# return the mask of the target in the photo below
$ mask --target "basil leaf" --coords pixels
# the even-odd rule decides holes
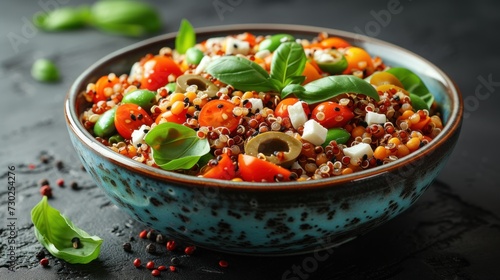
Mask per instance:
[[[245,58],[234,56],[225,56],[216,59],[210,62],[206,69],[209,74],[223,82],[231,85],[237,89],[245,91],[279,91],[276,85],[271,80],[266,70],[256,63]]]
[[[281,89],[289,83],[294,81],[292,77],[296,77],[301,75],[303,73],[307,58],[301,45],[295,42],[286,42],[279,45],[273,56],[271,66],[270,75],[271,79],[278,80],[281,84]]]
[[[162,169],[169,170],[188,169],[192,167],[197,163],[199,159],[210,151],[210,146],[207,139],[201,139],[196,136],[196,131],[186,126],[170,122],[166,122],[158,125],[149,131],[145,138],[145,142],[153,149],[153,157],[155,161]]]
[[[426,109],[430,110],[429,109],[432,105],[434,101],[434,97],[420,78],[420,77],[410,70],[405,68],[395,67],[396,68],[391,68],[385,71],[392,74],[398,78],[408,92],[412,93],[421,98],[427,105]]]
[[[410,96],[411,102],[413,109],[418,110],[422,110],[424,109],[429,110],[429,108],[427,104],[422,98],[415,94],[410,92]]]
[[[35,235],[39,242],[54,256],[73,264],[78,263],[85,264],[95,259],[99,256],[102,239],[96,236],[92,236],[75,226],[70,220],[48,204],[46,195],[40,202],[31,210],[31,218],[34,225],[34,229]],[[72,239],[77,236],[80,240],[80,247],[75,249],[72,245]]]
[[[188,20],[184,19],[182,19],[178,33],[175,40],[175,48],[179,54],[185,54],[188,49],[192,47],[196,44],[196,35],[193,27]]]
[[[293,93],[298,98],[309,104],[312,104],[329,100],[339,95],[346,93],[364,94],[378,101],[379,97],[377,92],[373,86],[364,80],[352,75],[337,75],[335,76],[328,76],[311,82],[303,86],[293,85],[288,86],[282,91],[281,96],[283,98]]]
[[[160,30],[162,25],[160,17],[157,11],[150,5],[140,1],[124,0],[117,0],[115,1],[99,1],[92,5],[90,13],[91,13],[91,20],[89,20],[89,24],[104,31],[117,34],[129,36],[142,36],[148,33],[156,32]]]

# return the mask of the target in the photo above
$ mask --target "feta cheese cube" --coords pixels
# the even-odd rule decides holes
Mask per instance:
[[[320,145],[324,143],[326,139],[327,133],[328,130],[316,121],[313,119],[309,119],[311,120],[306,121],[304,125],[304,128],[302,138],[303,139],[315,145]]]
[[[226,40],[226,50],[225,54],[228,55],[233,55],[238,54],[247,55],[250,49],[250,47],[249,42],[240,40],[232,37],[228,37]]]
[[[207,55],[205,55],[200,62],[194,71],[194,73],[198,75],[205,71],[206,67],[208,66],[211,61],[221,56],[213,56],[211,57]]]
[[[252,108],[251,109],[252,113],[255,113],[258,109],[259,111],[262,110],[264,108],[263,104],[262,99],[258,98],[249,98],[248,101],[252,104]]]
[[[145,143],[144,139],[147,133],[150,129],[150,127],[146,125],[142,125],[139,129],[133,131],[131,137],[132,137],[131,141],[132,143],[135,147],[139,147],[140,145],[145,144]]]
[[[294,104],[287,107],[287,110],[289,114],[290,120],[294,128],[297,129],[305,123],[308,119],[308,118],[302,106],[302,102],[299,101]]]
[[[263,59],[272,54],[271,53],[269,50],[265,49],[266,50],[261,50],[256,53],[255,56],[257,58]]]
[[[365,156],[366,154],[366,159],[370,159],[373,155],[373,151],[370,145],[371,144],[364,143],[360,143],[353,146],[349,147],[343,149],[343,152],[345,155],[350,157],[350,163],[354,165],[358,165],[359,163]]]
[[[383,124],[387,121],[386,116],[385,114],[381,114],[373,112],[367,112],[367,113],[365,116],[365,121],[368,125],[375,124]]]

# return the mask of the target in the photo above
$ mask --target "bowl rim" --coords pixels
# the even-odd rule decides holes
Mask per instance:
[[[124,156],[113,151],[100,143],[84,128],[76,111],[76,104],[77,98],[84,88],[84,81],[101,66],[118,56],[123,56],[127,53],[132,53],[137,49],[144,48],[151,44],[156,44],[162,41],[167,42],[175,39],[177,32],[171,32],[146,39],[117,50],[103,57],[95,62],[82,73],[77,78],[72,84],[67,94],[64,107],[64,112],[68,130],[76,135],[80,141],[90,149],[104,157],[109,161],[126,169],[157,180],[195,187],[214,188],[254,191],[285,191],[333,187],[340,188],[347,183],[365,180],[372,177],[398,170],[411,162],[424,159],[456,133],[458,133],[462,122],[463,114],[463,101],[460,91],[455,83],[438,67],[426,59],[404,48],[382,40],[351,32],[323,27],[303,25],[250,23],[212,26],[194,29],[197,35],[205,37],[217,34],[236,34],[247,31],[258,32],[286,32],[316,34],[323,32],[344,38],[352,42],[366,42],[394,49],[414,57],[427,65],[440,75],[444,82],[443,86],[451,101],[450,115],[441,132],[431,143],[412,153],[410,157],[397,160],[384,165],[344,175],[322,179],[293,182],[293,187],[290,187],[290,182],[273,182],[269,183],[253,182],[239,182],[206,178],[172,172],[149,166]]]

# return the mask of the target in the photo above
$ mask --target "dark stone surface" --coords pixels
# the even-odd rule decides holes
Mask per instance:
[[[178,256],[181,262],[177,273],[164,272],[161,277],[167,279],[500,279],[500,197],[498,164],[499,114],[497,108],[500,101],[499,42],[498,35],[500,2],[492,0],[468,1],[355,1],[347,2],[325,1],[287,1],[213,0],[192,4],[187,1],[148,1],[158,8],[164,19],[164,32],[176,31],[181,18],[188,18],[195,27],[258,22],[304,24],[364,33],[404,47],[428,59],[446,72],[458,84],[466,101],[464,122],[461,137],[454,153],[438,179],[412,208],[369,234],[335,249],[308,255],[276,258],[234,256],[201,249],[189,257],[179,251],[167,252],[164,246],[156,246],[158,253],[152,255],[146,252],[147,241],[136,238],[143,227],[114,207],[83,170],[73,151],[67,135],[63,113],[63,100],[72,81],[88,66],[106,54],[140,40],[109,35],[90,29],[58,33],[45,33],[30,26],[27,21],[34,13],[59,6],[76,6],[94,1],[61,0],[21,1],[3,1],[0,10],[0,80],[2,85],[0,171],[3,186],[0,190],[0,279],[139,279],[151,277],[149,271],[132,267],[132,259],[154,260],[159,264],[170,264],[170,256]],[[99,259],[87,265],[70,265],[49,256],[51,266],[42,269],[35,257],[42,247],[35,239],[29,211],[40,200],[39,179],[47,178],[52,186],[54,195],[49,203],[70,218],[81,228],[104,239]],[[30,77],[29,70],[34,58],[51,57],[62,71],[62,81],[56,84],[37,83]],[[11,216],[8,207],[8,169],[11,165],[15,167],[15,206]],[[122,244],[133,236],[131,253],[124,252]],[[9,271],[9,254],[15,254],[14,272]],[[226,268],[218,267],[219,260],[226,260],[230,265]],[[56,185],[57,178],[63,178],[66,184],[63,188]],[[389,13],[392,3],[398,3],[396,12]],[[78,190],[70,187],[72,180],[78,183]],[[216,10],[230,4],[224,12]],[[9,226],[11,222],[15,223],[14,233]]]

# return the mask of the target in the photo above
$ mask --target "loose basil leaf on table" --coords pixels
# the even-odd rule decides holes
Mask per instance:
[[[305,78],[300,78],[305,66],[307,59],[302,46],[295,42],[286,42],[279,45],[274,54],[272,60],[270,72],[270,78],[275,80],[279,82],[281,90],[285,86],[290,83],[302,83]]]
[[[224,83],[229,84],[240,90],[247,91],[278,91],[277,85],[271,81],[270,77],[266,70],[256,63],[245,58],[234,56],[223,56],[209,63],[206,70],[207,72]]]
[[[318,102],[326,101],[345,93],[363,94],[372,98],[377,101],[379,100],[379,95],[373,86],[364,80],[355,76],[347,75],[337,75],[335,76],[328,76],[311,82],[303,86],[294,84],[290,84],[283,89],[281,93],[281,97],[282,99],[292,94],[309,104],[320,103]]]
[[[203,156],[210,152],[210,146],[207,140],[198,138],[196,134],[196,131],[190,128],[176,123],[167,122],[158,125],[149,131],[145,138],[145,142],[153,149],[153,157],[156,163],[161,168],[165,170],[171,170],[188,169],[194,166],[200,159]]]
[[[188,20],[184,19],[182,19],[179,29],[178,33],[175,40],[175,48],[179,54],[184,54],[189,48],[193,47],[196,43],[196,35],[193,27]]]
[[[38,240],[53,256],[74,264],[78,263],[85,264],[95,259],[99,256],[102,239],[97,236],[92,236],[75,226],[67,217],[63,215],[56,209],[50,206],[45,195],[40,202],[31,210],[31,218],[34,225],[34,229],[35,235]],[[80,238],[80,247],[73,248],[72,239],[76,237]]]
[[[425,109],[428,109],[431,107],[434,101],[434,97],[432,94],[420,78],[420,77],[410,70],[405,68],[397,67],[396,67],[385,70],[398,78],[403,85],[406,90],[414,95],[419,97],[426,105]],[[416,101],[419,105],[418,107],[422,107],[422,103],[414,97]],[[424,109],[424,108],[415,108],[418,109]],[[414,102],[412,98],[412,103]]]

